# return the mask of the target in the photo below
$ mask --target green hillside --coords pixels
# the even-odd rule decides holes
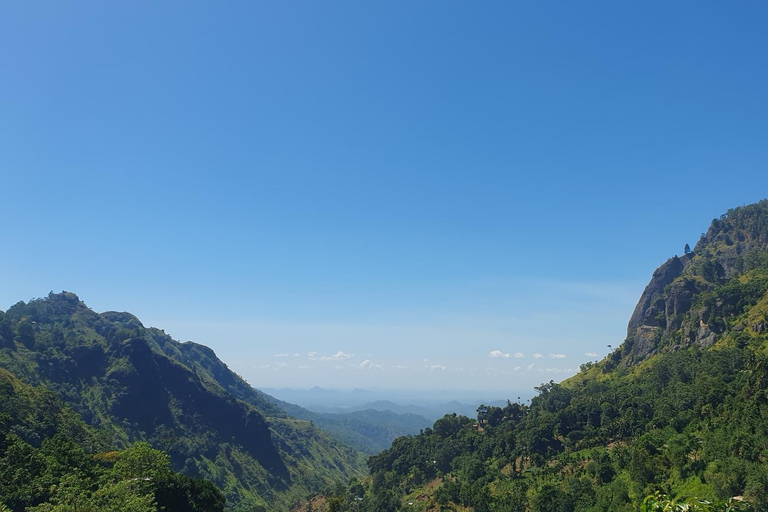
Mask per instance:
[[[219,512],[224,510],[224,497],[211,482],[173,473],[168,455],[141,442],[121,452],[103,452],[109,445],[98,431],[88,427],[74,411],[64,405],[56,394],[43,388],[26,385],[5,370],[0,370],[0,488],[0,511],[63,512],[75,511],[86,512],[152,512],[163,510]]]
[[[136,317],[127,313],[110,312],[97,314],[80,301],[76,295],[64,292],[26,303],[20,302],[0,315],[0,364],[26,382],[44,386],[56,393],[90,425],[97,428],[104,441],[117,448],[125,448],[138,441],[145,441],[169,454],[174,469],[184,474],[210,479],[225,493],[229,508],[239,510],[285,510],[288,505],[329,484],[363,474],[360,453],[334,441],[309,422],[291,418],[227,368],[210,349],[197,344],[176,342],[160,330],[144,327]]]
[[[349,488],[336,487],[314,509],[374,511],[519,511],[546,512],[670,510],[768,510],[768,200],[730,211],[714,222],[690,254],[672,258],[655,272],[629,323],[627,340],[600,363],[583,365],[579,374],[563,382],[542,384],[529,406],[510,402],[504,407],[482,407],[476,419],[447,415],[418,436],[398,438],[390,449],[369,458],[370,478]]]

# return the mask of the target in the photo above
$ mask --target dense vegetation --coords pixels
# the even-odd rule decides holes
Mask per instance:
[[[655,273],[634,315],[626,342],[600,363],[583,365],[579,374],[561,383],[543,383],[529,406],[510,402],[504,407],[480,407],[476,419],[453,415],[446,416],[417,436],[397,438],[390,449],[369,458],[370,478],[347,487],[338,486],[327,493],[323,507],[332,511],[456,510],[537,512],[695,510],[768,510],[768,235],[768,200],[732,211],[715,221],[692,253],[669,261]]]
[[[147,443],[139,443],[123,451],[102,452],[108,445],[99,433],[87,427],[75,412],[63,405],[53,392],[24,384],[7,371],[0,370],[0,486],[0,511],[63,512],[74,511],[91,512],[104,511],[151,512],[162,510],[201,512],[220,512],[224,510],[225,498],[213,483],[172,472],[168,455],[152,448]]]
[[[105,447],[124,449],[143,441],[169,454],[172,468],[184,474],[209,479],[225,494],[229,509],[253,511],[263,509],[280,510],[327,485],[363,474],[361,454],[332,440],[309,422],[292,418],[228,369],[210,349],[193,343],[178,343],[160,330],[145,327],[129,313],[107,312],[99,315],[85,306],[75,295],[67,292],[15,305],[0,315],[0,365],[26,382],[54,391],[93,428]]]

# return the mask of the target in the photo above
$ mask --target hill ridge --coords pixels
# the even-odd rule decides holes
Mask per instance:
[[[309,422],[292,418],[230,370],[210,348],[192,342],[180,343],[158,329],[145,326],[131,313],[109,311],[99,314],[87,307],[73,292],[63,292],[25,303],[19,302],[0,315],[0,365],[31,384],[46,386],[56,392],[90,424],[110,434],[115,447],[124,447],[136,441],[147,441],[168,451],[175,469],[191,475],[209,478],[224,491],[231,509],[253,510],[262,507],[279,510],[332,482],[362,475],[362,458],[357,452],[333,440]]]
[[[768,318],[768,199],[752,205],[736,208],[714,221],[691,253],[671,258],[656,269],[629,321],[627,339],[600,362],[583,364],[579,373],[560,383],[542,383],[529,405],[509,402],[504,407],[481,406],[475,419],[449,414],[417,436],[395,439],[391,448],[369,459],[370,478],[345,489],[330,489],[325,503],[340,510],[387,512],[400,510],[433,511],[637,512],[649,495],[645,510],[672,510],[673,504],[661,495],[677,500],[686,510],[733,511],[768,511]]]

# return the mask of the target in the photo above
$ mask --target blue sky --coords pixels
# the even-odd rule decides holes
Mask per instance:
[[[768,196],[768,126],[767,5],[763,2],[325,2],[55,2],[7,2],[0,6],[0,163],[4,249],[0,252],[0,307],[61,290],[73,291],[96,310],[128,310],[179,339],[205,342],[253,385],[265,387],[400,387],[520,389],[565,376],[622,341],[628,318],[653,269],[699,237],[714,216]]]

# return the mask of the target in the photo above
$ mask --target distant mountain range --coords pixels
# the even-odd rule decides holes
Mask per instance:
[[[474,416],[479,405],[492,405],[501,406],[506,404],[506,400],[477,398],[488,393],[468,391],[433,391],[430,395],[425,392],[357,389],[346,391],[327,389],[315,386],[309,389],[288,389],[263,388],[262,391],[285,402],[294,403],[314,412],[331,413],[344,413],[367,410],[388,411],[400,414],[409,414],[421,416],[433,422],[446,414],[454,413]],[[442,397],[456,396],[458,394],[463,401],[455,400],[441,400]],[[529,392],[525,392],[526,398],[533,395]]]
[[[275,404],[292,416],[304,420],[310,421],[339,441],[355,448],[367,455],[372,455],[390,447],[393,441],[398,437],[417,434],[425,428],[430,427],[433,422],[421,416],[408,413],[396,413],[389,410],[381,410],[367,409],[341,413],[320,413],[311,411],[297,405],[287,403],[273,398]]]

